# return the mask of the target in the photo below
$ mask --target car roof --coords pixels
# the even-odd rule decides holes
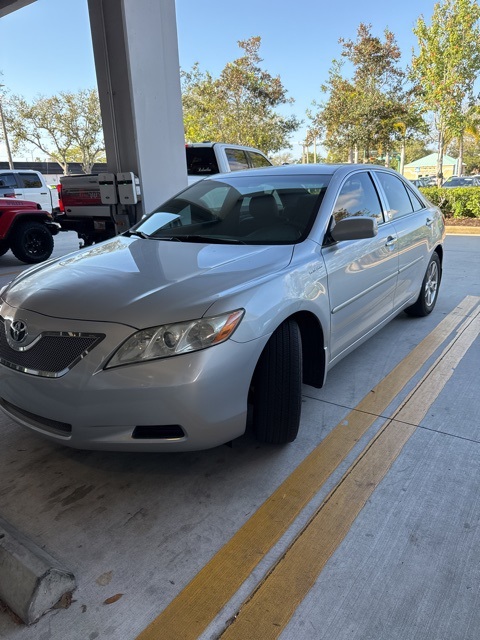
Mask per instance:
[[[380,165],[364,164],[333,164],[323,163],[321,164],[296,164],[266,167],[237,171],[224,175],[230,178],[252,175],[253,171],[255,176],[274,176],[317,175],[331,175],[335,174],[346,175],[355,170],[363,169],[364,170],[378,170],[385,171],[399,175],[398,173],[393,170]],[[219,175],[210,177],[209,179],[215,179]]]
[[[185,148],[212,148],[216,146],[230,148],[234,149],[249,150],[262,153],[263,155],[267,155],[260,150],[256,148],[250,146],[234,144],[219,142],[210,142],[207,141],[199,143],[189,143],[185,144]]]

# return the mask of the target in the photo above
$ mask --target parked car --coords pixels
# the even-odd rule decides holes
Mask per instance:
[[[221,143],[192,143],[185,146],[186,155],[188,182],[190,184],[206,176],[220,173],[224,173],[252,168],[260,168],[273,165],[270,161],[260,150],[253,148],[244,146]]]
[[[54,244],[53,236],[59,232],[60,225],[53,221],[51,214],[41,209],[40,205],[36,203],[11,197],[0,198],[0,256],[2,256],[10,249],[17,259],[28,264],[33,264],[45,261],[49,258],[53,250]]]
[[[442,273],[444,222],[440,210],[395,171],[369,165],[289,165],[213,176],[194,184],[167,201],[124,234],[23,273],[1,292],[0,404],[9,417],[54,441],[78,448],[149,451],[173,451],[209,448],[232,440],[246,431],[248,404],[252,406],[252,425],[258,439],[272,444],[294,441],[299,427],[302,383],[321,388],[329,369],[403,310],[413,316],[427,316],[435,307]]]
[[[442,188],[468,187],[480,186],[480,179],[476,177],[472,176],[458,177],[460,176],[451,176],[442,184]]]
[[[52,213],[58,209],[58,196],[56,188],[50,188],[47,184],[44,177],[40,172],[32,170],[6,170],[0,170],[0,188],[7,187],[13,190],[14,196],[18,199],[26,200],[39,204],[42,210]]]
[[[416,187],[425,187],[436,186],[437,184],[437,180],[435,176],[426,176],[410,180]]]

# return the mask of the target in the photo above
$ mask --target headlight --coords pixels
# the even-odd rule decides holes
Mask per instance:
[[[244,314],[244,310],[240,309],[226,314],[180,323],[164,325],[143,330],[134,334],[123,343],[108,362],[105,368],[109,368],[173,356],[196,351],[224,342],[233,334]]]

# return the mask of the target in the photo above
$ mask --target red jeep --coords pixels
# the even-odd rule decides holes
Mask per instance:
[[[54,222],[51,214],[42,210],[37,203],[13,198],[0,198],[0,256],[5,254],[10,249],[17,259],[23,262],[31,264],[41,262],[48,259],[52,253],[54,244],[52,236],[57,234],[60,229],[60,224]]]

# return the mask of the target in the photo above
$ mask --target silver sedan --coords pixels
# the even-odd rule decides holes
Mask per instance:
[[[299,429],[302,383],[321,388],[331,367],[402,311],[415,316],[427,316],[435,306],[441,278],[444,226],[442,215],[413,185],[391,170],[369,165],[299,165],[260,169],[207,178],[176,195],[123,235],[25,271],[1,292],[0,363],[0,405],[10,418],[49,439],[75,448],[150,451],[173,451],[209,448],[232,440],[245,432],[249,404],[256,438],[269,443],[293,442]]]

